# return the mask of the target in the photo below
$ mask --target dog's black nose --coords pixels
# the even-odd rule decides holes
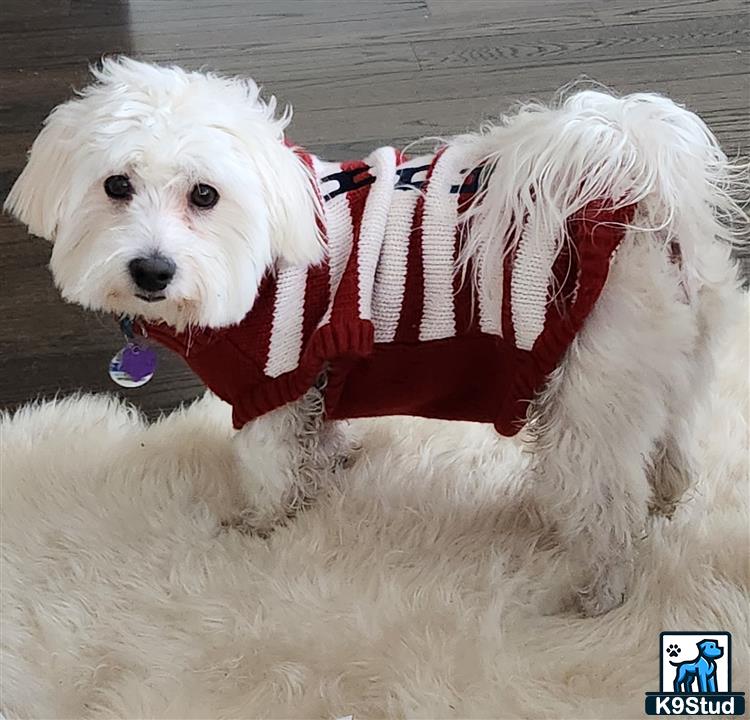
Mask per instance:
[[[174,276],[176,269],[174,261],[161,255],[153,255],[149,257],[137,258],[129,262],[129,272],[136,285],[141,289],[148,292],[156,292],[164,290],[169,284]]]

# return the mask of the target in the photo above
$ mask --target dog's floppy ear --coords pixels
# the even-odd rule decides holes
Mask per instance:
[[[316,264],[323,259],[325,252],[318,221],[322,214],[322,207],[312,177],[312,171],[285,139],[284,132],[291,119],[291,111],[289,107],[276,118],[276,99],[272,95],[267,101],[261,100],[258,86],[251,80],[242,80],[247,115],[246,121],[236,135],[241,139],[258,174],[268,212],[272,250],[275,256],[295,265]]]
[[[76,127],[75,119],[80,101],[73,100],[55,108],[45,121],[43,129],[32,145],[25,168],[14,184],[4,204],[4,209],[28,226],[29,232],[53,241],[69,189],[72,170],[71,146]]]
[[[281,258],[294,265],[307,265],[319,263],[323,258],[325,249],[321,239],[318,221],[322,211],[312,178],[312,172],[291,147],[282,140],[273,146],[272,156],[268,162],[273,176],[265,182],[273,250]]]

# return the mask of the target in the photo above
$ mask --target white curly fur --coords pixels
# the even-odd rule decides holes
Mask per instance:
[[[526,436],[534,453],[528,472],[536,477],[528,492],[537,493],[568,554],[582,609],[591,616],[605,612],[622,602],[649,506],[671,513],[690,476],[690,452],[684,438],[710,373],[707,350],[723,323],[722,310],[737,281],[729,246],[741,241],[746,218],[739,205],[747,188],[745,166],[730,163],[699,117],[661,96],[641,94],[618,98],[599,91],[576,92],[555,107],[527,104],[496,126],[448,142],[476,145],[492,174],[465,218],[472,220],[462,256],[478,271],[497,274],[503,254],[517,241],[523,217],[539,239],[553,238],[557,253],[565,241],[565,220],[591,200],[604,196],[638,206],[599,303],[545,390],[536,400]],[[11,191],[6,206],[34,231],[54,240],[51,268],[64,296],[87,306],[163,320],[177,326],[234,324],[252,307],[260,279],[275,259],[312,264],[322,257],[316,222],[317,206],[304,166],[282,140],[289,115],[274,119],[274,103],[260,101],[255,83],[120,60],[105,62],[95,85],[53,112],[32,149],[28,165]],[[269,519],[283,518],[326,477],[339,448],[324,431],[317,446],[301,429],[319,423],[319,412],[312,413],[306,399],[247,426],[234,441],[251,507],[243,514],[265,530]],[[175,257],[179,272],[162,302],[150,304],[134,298],[126,270],[128,260],[153,248]],[[100,188],[104,176],[126,171],[140,190],[126,208],[112,205]],[[217,185],[223,199],[211,213],[194,213],[185,203],[189,186],[196,181]],[[681,254],[679,267],[670,256],[675,245]]]
[[[271,412],[259,420],[249,424],[234,437],[234,454],[237,459],[239,475],[244,478],[245,491],[250,503],[232,522],[237,526],[265,536],[300,510],[318,495],[321,488],[356,449],[347,442],[340,422],[326,422],[324,396],[325,376],[317,386],[312,388],[298,401]]]

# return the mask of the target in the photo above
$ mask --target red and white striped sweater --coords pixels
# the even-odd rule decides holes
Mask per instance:
[[[476,195],[479,174],[461,149],[449,145],[434,155],[407,159],[394,148],[380,148],[363,160],[333,164],[300,152],[301,158],[313,168],[324,207],[324,233],[328,249],[327,261],[316,267],[279,267],[263,281],[256,304],[240,324],[222,329],[194,329],[181,334],[163,325],[146,325],[148,334],[179,353],[214,392],[232,405],[235,428],[302,396],[327,367],[326,414],[332,419],[402,414],[493,423],[500,434],[514,435],[522,425],[529,402],[559,362],[599,296],[607,276],[612,255],[622,239],[622,226],[632,218],[632,208],[608,210],[605,202],[592,203],[567,223],[571,241],[555,259],[553,251],[539,253],[539,244],[524,236],[499,268],[481,270],[480,283],[496,283],[492,292],[475,292],[453,272],[460,245],[459,213]]]

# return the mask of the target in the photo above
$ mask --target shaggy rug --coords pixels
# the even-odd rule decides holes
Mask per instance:
[[[0,708],[6,717],[89,718],[374,717],[453,718],[643,718],[644,691],[658,689],[659,632],[663,630],[720,629],[734,632],[734,686],[748,691],[748,590],[747,303],[738,299],[738,326],[716,348],[721,370],[694,431],[702,471],[698,482],[672,520],[654,519],[643,542],[637,581],[625,605],[600,619],[576,617],[566,590],[566,569],[553,539],[521,502],[518,477],[524,457],[519,447],[481,426],[398,419],[353,423],[365,446],[362,456],[342,477],[341,486],[265,541],[221,526],[241,502],[229,463],[229,411],[210,396],[149,426],[135,411],[109,397],[81,396],[27,407],[2,421],[2,666]]]

